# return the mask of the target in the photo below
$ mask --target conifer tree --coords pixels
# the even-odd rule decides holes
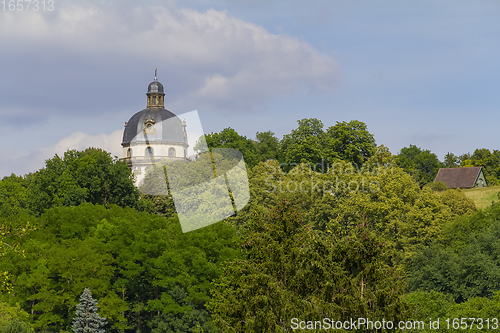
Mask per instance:
[[[76,315],[73,320],[73,325],[72,325],[74,333],[103,333],[106,331],[102,328],[106,325],[107,321],[106,319],[99,316],[97,312],[97,302],[92,297],[90,289],[86,288],[80,298],[80,302],[77,306]]]

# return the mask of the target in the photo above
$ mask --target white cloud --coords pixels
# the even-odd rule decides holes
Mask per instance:
[[[10,149],[6,149],[0,151],[0,155],[4,157],[0,162],[0,177],[6,176],[13,172],[20,175],[32,172],[45,167],[45,160],[52,158],[57,154],[62,157],[67,150],[83,150],[90,147],[99,148],[110,152],[112,156],[122,157],[121,143],[123,130],[117,130],[110,134],[89,135],[81,132],[74,133],[58,142],[54,145],[43,149],[32,151],[26,154],[19,153]]]
[[[203,13],[188,9],[178,9],[172,5],[129,8],[120,1],[97,4],[90,2],[85,4],[59,3],[54,12],[0,13],[0,43],[13,46],[9,48],[10,54],[21,53],[25,55],[28,48],[30,53],[42,58],[68,59],[75,64],[85,63],[95,69],[94,75],[107,71],[114,64],[122,64],[121,68],[132,68],[138,64],[153,63],[161,66],[160,77],[167,88],[176,90],[171,103],[181,103],[188,99],[192,105],[207,106],[222,110],[247,111],[276,96],[311,91],[328,91],[340,80],[340,68],[336,61],[321,53],[308,43],[291,36],[272,34],[262,27],[234,17],[225,11],[209,10]],[[92,80],[86,67],[71,66],[72,76],[81,80]],[[47,67],[45,74],[49,77],[66,78],[64,74],[54,72],[55,65]],[[39,75],[44,75],[44,69],[39,69]],[[107,82],[98,82],[104,86]],[[100,81],[94,77],[94,82]]]

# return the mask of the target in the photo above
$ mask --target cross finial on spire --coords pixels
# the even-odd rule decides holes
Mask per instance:
[[[157,78],[157,69],[155,66],[155,77],[154,79],[156,82]]]

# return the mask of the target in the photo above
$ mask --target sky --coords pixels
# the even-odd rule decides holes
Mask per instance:
[[[84,0],[46,0],[44,9],[40,0],[38,11],[27,1],[20,1],[23,10],[0,6],[0,177],[12,174],[22,175],[43,168],[46,160],[69,149],[102,148],[122,158],[121,141],[125,122],[146,106],[147,85],[154,79],[154,68],[158,67],[158,79],[165,87],[165,107],[177,115],[197,109],[206,134],[230,127],[251,139],[259,132],[272,131],[280,139],[297,127],[297,120],[314,117],[322,121],[325,129],[339,122],[358,120],[364,122],[378,145],[386,145],[394,155],[411,144],[432,151],[442,161],[447,151],[459,155],[479,148],[500,149],[499,131],[500,117],[500,2],[496,0],[355,0],[272,0],[186,0],[182,1]]]

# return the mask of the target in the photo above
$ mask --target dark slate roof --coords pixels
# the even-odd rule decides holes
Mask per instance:
[[[156,80],[152,82],[151,82],[148,87],[148,93],[164,93],[164,88],[162,84]]]
[[[133,115],[127,123],[124,131],[122,145],[134,142],[144,142],[165,141],[172,142],[187,143],[187,138],[184,137],[182,122],[175,114],[170,111],[163,108],[154,107],[156,108],[147,108]],[[144,134],[145,122],[146,117],[149,119],[153,118],[155,122],[154,126],[156,134]]]
[[[436,176],[434,182],[440,181],[447,185],[448,188],[470,188],[474,187],[475,182],[481,170],[481,165],[476,167],[471,167],[449,168],[440,168]]]

